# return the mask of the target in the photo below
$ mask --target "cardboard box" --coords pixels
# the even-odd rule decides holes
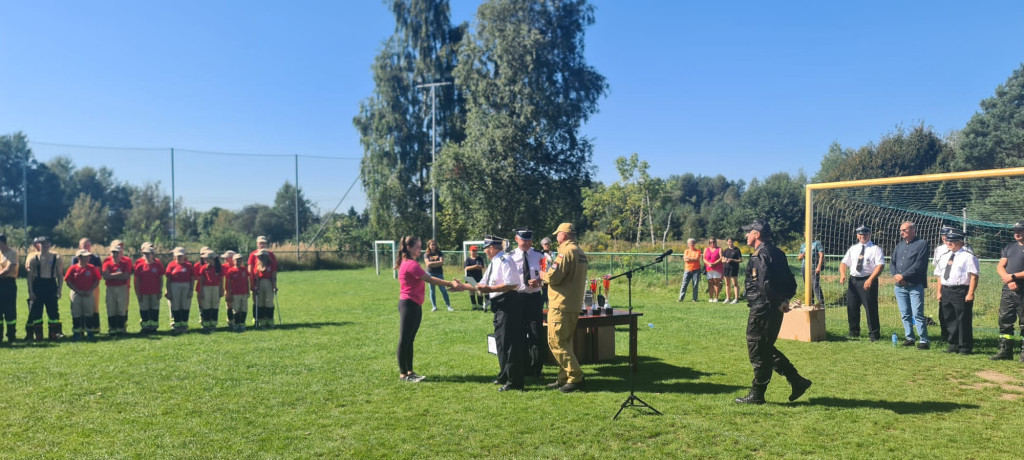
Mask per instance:
[[[798,308],[794,308],[784,315],[783,321],[779,335],[779,339],[795,340],[807,342],[825,341],[826,337],[825,326],[825,311],[823,308],[802,307]]]

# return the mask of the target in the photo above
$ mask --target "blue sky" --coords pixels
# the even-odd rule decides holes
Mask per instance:
[[[294,180],[294,158],[206,155],[182,150],[338,157],[300,159],[299,183],[322,210],[332,209],[356,177],[361,148],[351,122],[360,101],[373,93],[370,65],[382,42],[393,31],[393,20],[383,3],[374,0],[270,3],[257,1],[87,2],[82,1],[5,2],[0,44],[0,133],[25,131],[40,159],[69,153],[79,166],[110,166],[122,180],[138,183],[159,179],[170,193],[170,146],[175,148],[176,191],[188,206],[238,208],[250,202],[270,202],[283,180]],[[985,99],[1024,61],[1024,3],[1013,1],[710,2],[598,0],[595,25],[587,30],[587,61],[607,77],[611,90],[583,131],[594,139],[599,181],[615,181],[614,158],[635,152],[648,161],[655,176],[690,173],[748,180],[780,171],[814,173],[831,141],[853,148],[875,140],[898,124],[926,123],[942,134],[962,127]],[[452,1],[453,21],[470,21],[479,1]],[[42,143],[153,148],[157,150],[77,149]],[[341,207],[362,209],[365,200],[358,186]],[[265,186],[251,180],[255,170],[265,171]]]

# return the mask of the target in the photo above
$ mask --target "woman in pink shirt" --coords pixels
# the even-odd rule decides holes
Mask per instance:
[[[414,236],[407,236],[401,240],[398,259],[396,266],[400,283],[400,299],[398,305],[398,309],[400,317],[400,338],[397,350],[397,356],[400,372],[400,380],[410,382],[418,382],[426,378],[413,372],[413,345],[422,317],[422,306],[425,295],[425,282],[450,289],[454,292],[458,290],[452,282],[432,277],[421,267],[417,261],[422,252],[421,240]]]
[[[708,279],[708,291],[711,303],[717,302],[722,285],[724,264],[721,255],[721,248],[717,246],[717,242],[715,238],[709,238],[708,242],[709,246],[705,248],[703,257]]]

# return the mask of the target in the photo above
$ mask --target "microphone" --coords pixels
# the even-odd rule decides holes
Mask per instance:
[[[656,258],[656,262],[660,262],[661,261],[666,257],[674,253],[672,249],[669,249],[663,253]]]

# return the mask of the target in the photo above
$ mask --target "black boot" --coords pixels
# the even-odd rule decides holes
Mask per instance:
[[[808,388],[812,385],[812,381],[803,377],[798,374],[794,374],[794,376],[787,379],[791,385],[792,391],[789,397],[790,402],[794,401],[804,394]]]
[[[1010,339],[1004,338],[999,338],[999,350],[996,354],[989,357],[990,360],[1011,360],[1013,357],[1013,345]]]
[[[62,323],[58,321],[49,323],[48,328],[48,336],[50,340],[58,340],[64,338],[62,331]],[[40,333],[41,336],[41,330]]]
[[[740,404],[756,404],[758,405],[765,404],[764,393],[765,395],[766,386],[758,385],[752,385],[752,386],[748,394],[744,397],[735,399],[734,402]]]
[[[16,338],[16,324],[12,323],[11,323],[7,325],[7,337],[9,342],[14,342]]]
[[[108,335],[116,335],[118,332],[118,317],[113,315],[108,315]]]

